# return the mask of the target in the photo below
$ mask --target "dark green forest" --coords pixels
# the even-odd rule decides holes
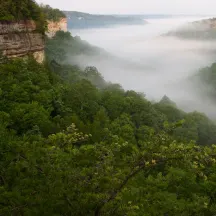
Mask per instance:
[[[175,104],[166,95],[157,103],[152,103],[146,99],[144,95],[133,91],[126,91],[118,84],[107,83],[95,67],[87,67],[84,71],[74,65],[66,65],[61,57],[69,55],[74,52],[79,53],[85,52],[84,43],[80,49],[81,44],[79,39],[73,37],[68,33],[60,32],[52,39],[47,39],[46,48],[47,61],[41,66],[31,58],[27,60],[17,59],[13,60],[3,59],[0,65],[0,197],[0,215],[73,215],[77,216],[82,215],[138,215],[142,216],[163,215],[213,215],[216,211],[216,149],[214,143],[216,143],[216,125],[203,114],[198,112],[186,113],[178,109]],[[78,48],[72,51],[64,49],[68,43]],[[87,46],[86,50],[90,51],[91,47]],[[60,51],[63,55],[57,55]],[[93,53],[96,48],[92,47]]]
[[[43,64],[39,64],[30,56],[24,59],[8,59],[4,57],[0,57],[0,216],[9,216],[106,216],[213,216],[216,212],[216,124],[203,113],[195,112],[187,113],[179,109],[169,97],[165,96],[157,103],[146,100],[144,93],[124,90],[119,84],[106,82],[100,72],[93,65],[82,69],[76,65],[67,64],[66,58],[79,54],[93,55],[101,50],[90,45],[78,37],[74,37],[68,32],[59,32],[51,39],[46,38],[46,44],[45,48],[46,60]],[[214,63],[212,66],[201,70],[197,75],[196,79],[202,79],[212,87],[212,98],[215,94],[216,68]],[[16,10],[14,19],[22,19],[24,6]],[[15,9],[19,1],[1,1],[1,5],[11,4]],[[7,13],[1,8],[1,17],[6,17]],[[23,0],[29,3],[35,6],[35,2]]]
[[[9,0],[5,1],[1,0],[0,3],[0,20],[7,21],[11,21],[24,20],[29,19],[38,20],[42,14],[40,9],[36,2],[31,0]]]

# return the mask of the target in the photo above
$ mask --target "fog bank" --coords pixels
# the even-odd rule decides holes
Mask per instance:
[[[131,89],[145,93],[147,98],[158,101],[166,94],[168,96],[178,104],[178,106],[186,111],[191,111],[196,110],[207,113],[210,116],[216,116],[214,112],[215,105],[207,98],[202,98],[198,92],[199,86],[194,85],[186,79],[196,73],[199,68],[207,66],[215,61],[215,54],[216,44],[209,41],[198,41],[184,40],[173,37],[166,37],[162,35],[169,31],[174,29],[187,22],[201,19],[201,17],[197,18],[159,19],[147,20],[150,24],[142,26],[123,26],[110,28],[81,30],[71,31],[73,36],[78,35],[83,39],[94,45],[103,48],[111,54],[111,57],[104,56],[96,57],[78,56],[72,59],[73,63],[77,63],[81,66],[85,66],[92,65],[97,67],[107,81],[119,83],[126,89]]]

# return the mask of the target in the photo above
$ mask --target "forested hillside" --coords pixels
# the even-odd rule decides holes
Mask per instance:
[[[146,99],[144,93],[124,90],[119,84],[106,82],[98,70],[93,65],[83,69],[76,65],[68,64],[67,59],[72,58],[77,55],[95,55],[106,52],[98,48],[92,46],[78,37],[72,37],[69,32],[59,32],[51,39],[46,38],[46,45],[45,50],[46,60],[43,64],[39,64],[31,57],[20,59],[8,59],[4,56],[0,56],[0,216],[31,216],[45,215],[58,216],[101,216],[107,215],[124,216],[201,216],[214,215],[216,211],[216,144],[216,124],[203,114],[197,112],[187,113],[179,109],[174,102],[166,95],[156,104]],[[58,10],[45,15],[34,1],[29,0],[1,2],[0,21],[12,21],[32,19],[42,23],[45,28],[45,16],[55,20],[62,14]],[[212,97],[215,98],[215,77],[216,67],[214,63],[212,66],[201,70],[194,79],[201,80],[213,88]]]
[[[204,19],[202,20],[189,23],[178,28],[174,31],[172,31],[165,35],[169,36],[173,36],[178,37],[183,39],[196,40],[215,40],[216,36],[216,27],[215,29],[216,23],[216,18],[213,18],[209,19]]]
[[[163,215],[213,215],[216,211],[215,191],[216,177],[216,148],[212,144],[216,143],[216,125],[203,114],[195,112],[191,113],[186,113],[178,109],[175,104],[166,96],[158,103],[152,103],[146,99],[144,95],[136,92],[123,90],[120,85],[107,83],[95,67],[87,67],[84,71],[77,66],[64,64],[64,59],[73,52],[82,53],[92,49],[67,33],[60,32],[52,39],[47,39],[47,46],[46,50],[47,62],[43,65],[36,63],[33,59],[25,60],[17,59],[12,61],[1,57],[0,73],[0,215],[96,215],[138,215],[142,216]],[[68,44],[76,50],[65,49]]]
[[[52,40],[47,40],[45,46],[46,53],[48,62],[55,60],[56,62],[63,63],[68,62],[69,59],[73,59],[73,57],[80,55],[93,56],[97,56],[101,54],[106,55],[108,54],[102,49],[91,45],[87,42],[83,40],[79,37],[77,36],[72,38],[70,32],[68,32],[58,31]]]
[[[196,79],[194,80],[198,81],[203,84],[203,91],[206,90],[208,91],[208,95],[211,96],[212,100],[214,100],[215,102],[216,96],[216,63],[213,63],[211,66],[200,69],[196,75],[191,78]]]

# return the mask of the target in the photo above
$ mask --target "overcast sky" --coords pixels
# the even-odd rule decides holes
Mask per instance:
[[[39,3],[49,4],[50,6],[61,9],[61,10],[78,11],[93,13],[120,14],[140,14],[144,13],[151,14],[193,14],[216,15],[216,0],[35,0]]]

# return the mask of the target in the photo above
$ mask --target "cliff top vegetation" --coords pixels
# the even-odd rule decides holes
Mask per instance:
[[[66,18],[66,16],[63,12],[58,9],[54,9],[48,5],[41,5],[41,8],[47,20],[55,21],[59,21],[62,18]]]
[[[9,0],[5,1],[0,1],[0,21],[7,21],[11,22],[23,20],[33,20],[36,22],[37,26],[37,30],[41,32],[44,32],[46,28],[46,20],[44,14],[41,9],[39,5],[33,0]]]
[[[41,31],[39,32],[44,32],[46,29],[46,20],[58,21],[62,18],[66,18],[66,15],[58,9],[54,9],[52,8],[48,5],[43,5],[39,6],[34,0],[8,0],[6,1],[1,1],[0,4],[0,21],[7,21],[11,22],[23,20],[33,20],[36,22],[37,26],[37,30]]]
[[[1,1],[0,4],[0,20],[3,21],[9,21],[26,20],[28,19],[37,20],[41,19],[41,15],[42,17],[43,15],[39,6],[35,1],[31,0],[9,0],[5,1]]]

